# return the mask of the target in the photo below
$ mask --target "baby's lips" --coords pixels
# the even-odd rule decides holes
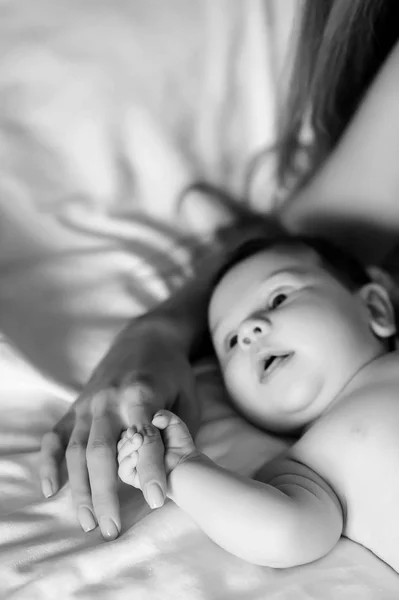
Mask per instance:
[[[261,354],[263,355],[258,356],[257,370],[258,376],[259,381],[262,382],[265,378],[267,376],[268,370],[272,368],[275,361],[285,358],[290,358],[295,353],[285,350],[283,351],[277,351]]]

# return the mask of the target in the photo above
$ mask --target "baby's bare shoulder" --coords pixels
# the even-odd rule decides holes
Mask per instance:
[[[394,454],[399,459],[399,360],[396,353],[377,361],[368,368],[356,384],[351,387],[349,393],[343,396],[335,406],[312,426],[291,449],[292,457],[309,466],[336,487],[341,488],[347,476],[351,477],[354,471],[359,469],[360,465],[367,463],[369,470],[374,464],[376,469],[380,463]]]

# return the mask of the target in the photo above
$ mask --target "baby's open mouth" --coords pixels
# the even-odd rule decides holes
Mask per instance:
[[[260,359],[259,364],[259,378],[261,382],[262,382],[278,369],[284,365],[294,353],[283,354],[275,355],[271,354],[264,357]]]

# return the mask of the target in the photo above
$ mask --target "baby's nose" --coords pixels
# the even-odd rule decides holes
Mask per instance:
[[[252,318],[248,319],[241,324],[238,333],[238,341],[240,346],[245,350],[250,348],[253,344],[258,342],[265,336],[269,333],[270,329],[270,324],[267,320],[258,318]]]

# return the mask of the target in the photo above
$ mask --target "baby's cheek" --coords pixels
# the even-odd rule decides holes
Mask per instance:
[[[224,379],[227,390],[234,405],[243,410],[247,409],[254,403],[254,395],[253,382],[250,377],[248,377],[244,369],[237,365],[237,367],[226,370],[224,374]]]

